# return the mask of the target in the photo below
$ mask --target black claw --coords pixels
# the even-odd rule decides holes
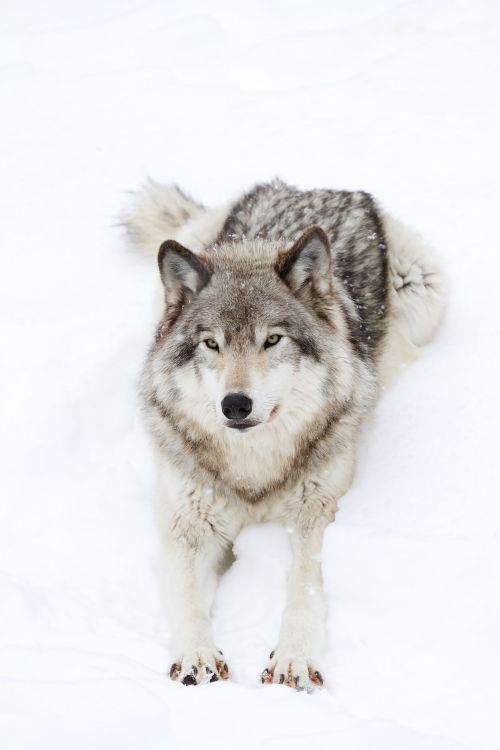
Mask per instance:
[[[300,679],[299,675],[294,677],[295,689],[300,692],[305,690],[305,688],[299,684]]]
[[[217,649],[220,655],[221,655],[222,657],[223,653],[220,649]]]
[[[219,678],[217,674],[215,673],[213,673],[211,678],[210,681],[210,682],[214,682],[219,680]]]
[[[273,659],[275,652],[275,650],[272,650],[269,656],[269,659]]]
[[[324,681],[322,676],[320,672],[316,670],[314,674],[318,682],[322,685],[323,685]]]
[[[182,684],[187,685],[197,685],[196,680],[193,674],[190,673],[186,675],[182,681]]]
[[[196,676],[198,672],[198,668],[194,665],[192,665],[192,671],[191,669],[192,674]]]
[[[228,670],[228,666],[227,663],[224,663],[223,668],[225,672],[226,672],[230,671]]]
[[[263,684],[266,680],[265,678],[270,674],[268,669],[266,667],[261,674],[261,681]]]
[[[280,684],[283,684],[285,680],[285,676],[284,674],[280,674],[279,681]]]
[[[176,671],[180,668],[178,664],[174,663],[171,666],[169,674],[170,678],[174,678],[173,677]]]

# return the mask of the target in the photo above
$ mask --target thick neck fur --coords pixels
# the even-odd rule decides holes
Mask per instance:
[[[192,475],[194,471],[202,482],[211,481],[222,485],[226,490],[246,500],[257,501],[287,485],[295,483],[308,465],[312,462],[321,463],[322,459],[330,456],[334,445],[346,429],[357,428],[361,413],[359,409],[351,411],[349,421],[345,415],[352,404],[351,396],[344,402],[337,402],[319,415],[314,412],[305,417],[300,409],[272,422],[258,427],[245,434],[240,434],[223,427],[216,432],[210,432],[181,411],[163,406],[159,399],[152,397],[150,401],[150,422],[159,445],[174,461]]]

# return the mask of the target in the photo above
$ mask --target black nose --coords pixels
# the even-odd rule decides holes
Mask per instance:
[[[222,412],[227,419],[232,420],[242,420],[249,416],[252,410],[252,400],[243,394],[241,393],[230,393],[225,396],[221,403]]]

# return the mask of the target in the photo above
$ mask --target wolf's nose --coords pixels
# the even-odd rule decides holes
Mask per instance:
[[[222,412],[227,419],[232,420],[238,420],[245,419],[252,412],[252,400],[243,394],[241,393],[230,393],[225,396],[221,403]]]

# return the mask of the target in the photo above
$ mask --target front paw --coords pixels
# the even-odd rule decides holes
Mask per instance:
[[[194,649],[186,652],[173,663],[170,669],[170,678],[185,685],[197,685],[229,678],[229,671],[228,666],[224,659],[222,652],[215,649],[207,649]]]
[[[282,684],[300,691],[312,692],[314,689],[323,687],[324,683],[322,675],[310,660],[302,656],[295,656],[280,654],[279,649],[275,651],[271,652],[268,665],[261,674],[261,681],[265,684]]]

